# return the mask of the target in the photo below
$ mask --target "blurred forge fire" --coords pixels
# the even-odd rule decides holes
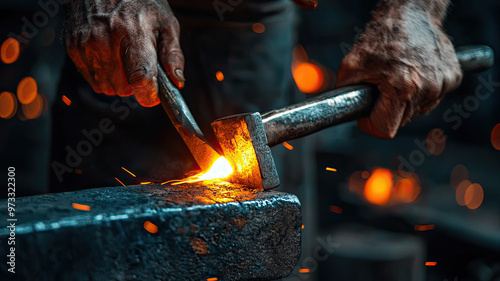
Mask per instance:
[[[406,177],[401,177],[396,173],[394,173],[390,170],[382,168],[376,168],[370,173],[367,171],[357,171],[352,174],[349,179],[349,190],[354,193],[362,197],[367,201],[373,204],[386,206],[404,203],[410,203],[416,200],[421,191],[420,182],[418,176],[413,173]]]
[[[233,173],[233,169],[229,162],[226,158],[221,156],[213,163],[211,167],[208,171],[199,173],[197,174],[183,179],[177,180],[168,181],[162,184],[171,183],[171,185],[177,185],[185,183],[189,183],[214,180],[227,178]]]

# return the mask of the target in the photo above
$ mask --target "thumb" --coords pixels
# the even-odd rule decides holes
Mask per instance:
[[[168,75],[172,81],[179,89],[183,88],[185,83],[184,72],[184,56],[180,46],[179,38],[180,36],[180,28],[178,22],[175,18],[171,18],[166,26],[161,30],[160,39],[158,45],[160,56],[160,60]]]

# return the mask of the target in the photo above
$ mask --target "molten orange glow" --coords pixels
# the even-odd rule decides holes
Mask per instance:
[[[292,150],[293,150],[293,146],[286,142],[283,142],[283,147],[284,145],[287,149]]]
[[[252,25],[252,29],[255,33],[259,33],[259,34],[264,32],[265,31],[265,27],[264,24],[260,23],[255,23],[253,24]]]
[[[337,169],[328,167],[326,167],[326,171],[338,172],[337,171]]]
[[[464,180],[468,179],[468,172],[466,167],[460,164],[458,165],[456,165],[453,169],[450,178],[450,183],[452,187],[456,189],[460,183],[461,182]]]
[[[480,184],[474,183],[469,186],[466,190],[464,198],[465,205],[470,209],[476,209],[482,204],[484,197],[484,193],[483,189]]]
[[[342,208],[341,208],[338,206],[331,205],[330,207],[330,211],[338,214],[344,213],[343,212]]]
[[[141,185],[152,184],[152,182],[142,182],[140,183]]]
[[[87,205],[75,203],[72,203],[72,207],[75,209],[86,211],[90,211],[91,209],[91,207]]]
[[[219,81],[223,81],[224,79],[224,75],[221,71],[217,71],[216,74],[216,79]]]
[[[72,102],[71,101],[69,98],[64,95],[62,97],[63,102],[68,106],[70,106]]]
[[[446,137],[441,129],[433,129],[428,133],[426,141],[427,148],[430,153],[434,155],[439,155],[444,151],[446,144]]]
[[[468,180],[466,179],[459,183],[456,190],[456,195],[455,193],[457,203],[461,206],[465,206],[466,204],[465,199],[465,195],[466,191],[468,188],[472,183]]]
[[[393,177],[391,171],[386,169],[379,168],[374,171],[367,181],[365,185],[364,194],[367,200],[372,203],[380,205],[386,204],[390,199],[393,186]]]
[[[119,180],[119,179],[115,177],[115,178],[119,183],[125,187],[126,187],[125,183],[124,185],[123,182]]]
[[[319,91],[323,85],[324,81],[324,75],[321,69],[317,65],[307,62],[302,62],[295,67],[292,71],[293,77],[298,88],[304,93],[314,93]]]
[[[435,228],[435,225],[433,224],[429,224],[431,225],[415,225],[414,228],[416,231],[424,231],[431,230]]]
[[[493,129],[491,135],[491,142],[493,146],[496,150],[500,150],[500,124],[497,124]]]
[[[213,278],[208,278],[207,281],[215,281],[219,280],[215,277]]]
[[[301,228],[304,229],[304,225],[302,225]]]
[[[125,168],[123,167],[121,167],[122,169],[134,177],[135,177],[137,176]]]
[[[300,270],[299,268],[299,273],[310,273],[310,269],[305,268],[301,268]]]
[[[426,261],[425,266],[436,266],[437,264],[437,262],[427,262]]]
[[[229,162],[226,158],[221,156],[213,163],[210,169],[206,172],[197,174],[175,182],[171,185],[178,185],[184,183],[188,183],[209,180],[222,179],[226,178],[233,173],[233,169]]]
[[[0,57],[3,63],[8,64],[14,63],[19,57],[21,48],[19,43],[16,39],[12,38],[7,38],[2,44],[0,48]]]
[[[145,221],[143,225],[146,230],[151,233],[154,234],[158,232],[158,227],[154,224],[149,221]]]
[[[9,119],[13,116],[14,116],[17,110],[17,101],[13,93],[7,92],[2,92],[0,95],[0,117],[4,119]]]
[[[32,102],[28,104],[22,104],[22,109],[24,116],[28,119],[35,119],[39,117],[42,113],[44,108],[44,101],[41,95],[37,94]]]
[[[17,96],[20,103],[24,104],[28,104],[30,103],[36,98],[38,90],[36,81],[31,77],[27,77],[23,79],[22,79],[18,85],[17,90]]]

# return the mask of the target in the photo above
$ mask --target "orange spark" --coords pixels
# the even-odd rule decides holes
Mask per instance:
[[[2,62],[6,64],[10,64],[15,62],[19,57],[21,48],[19,43],[16,39],[12,38],[7,38],[2,44],[0,48],[0,57]]]
[[[153,182],[142,182],[139,184],[143,185],[150,184]]]
[[[331,205],[330,207],[330,211],[338,214],[344,213],[343,212],[342,208],[341,208],[338,206]]]
[[[153,234],[157,233],[158,231],[158,227],[154,224],[149,221],[145,221],[143,226],[144,226],[145,229],[149,232]]]
[[[223,81],[224,79],[224,75],[221,71],[217,71],[216,74],[216,79],[219,81]]]
[[[292,150],[293,150],[293,146],[286,142],[283,142],[283,147],[284,145],[287,149]]]
[[[207,281],[215,281],[219,280],[215,277],[213,278],[208,278]]]
[[[252,29],[255,33],[259,33],[259,34],[264,32],[265,31],[265,27],[264,24],[260,23],[255,23],[253,24],[252,25]]]
[[[118,178],[115,177],[116,180],[125,187],[126,187],[125,183],[124,185],[123,182],[121,182]]]
[[[328,167],[326,167],[326,171],[338,172],[337,171],[337,169]]]
[[[75,209],[81,210],[84,211],[90,211],[91,209],[91,207],[87,205],[75,203],[72,203],[72,207]]]
[[[305,268],[301,268],[300,270],[299,268],[299,273],[310,273],[310,269]]]
[[[309,62],[302,62],[292,69],[292,74],[295,82],[300,91],[304,93],[314,93],[319,91],[322,87],[324,83],[325,78],[323,73],[321,69],[316,65]]]
[[[123,167],[121,167],[122,169],[134,177],[135,177],[137,176],[125,168]]]
[[[431,262],[427,261],[429,262],[425,262],[425,266],[436,266],[437,264],[437,262]]]
[[[301,228],[304,229],[304,225],[302,225]]]
[[[37,84],[35,80],[31,77],[26,77],[20,81],[17,88],[17,95],[18,99],[21,104],[28,104],[32,102],[36,97],[38,92]]]
[[[70,106],[72,102],[71,101],[67,96],[63,95],[62,98],[63,102],[68,106]]]
[[[414,228],[416,231],[424,231],[431,230],[435,228],[435,225],[434,224],[430,224],[428,225],[415,225]]]
[[[13,93],[7,92],[2,92],[0,95],[0,117],[4,119],[9,119],[13,116],[15,115],[18,106],[16,98]]]
[[[384,169],[380,168],[376,169],[368,179],[365,185],[364,194],[367,200],[372,203],[380,205],[384,205],[389,201],[393,187],[393,177],[391,171]]]

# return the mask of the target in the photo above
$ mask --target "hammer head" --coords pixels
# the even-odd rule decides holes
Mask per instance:
[[[231,164],[234,170],[233,174],[229,177],[228,181],[241,184],[249,187],[267,190],[277,187],[280,183],[278,175],[267,139],[260,113],[249,113],[247,114],[241,114],[225,117],[212,122],[212,127],[219,143],[222,148],[224,155]]]

